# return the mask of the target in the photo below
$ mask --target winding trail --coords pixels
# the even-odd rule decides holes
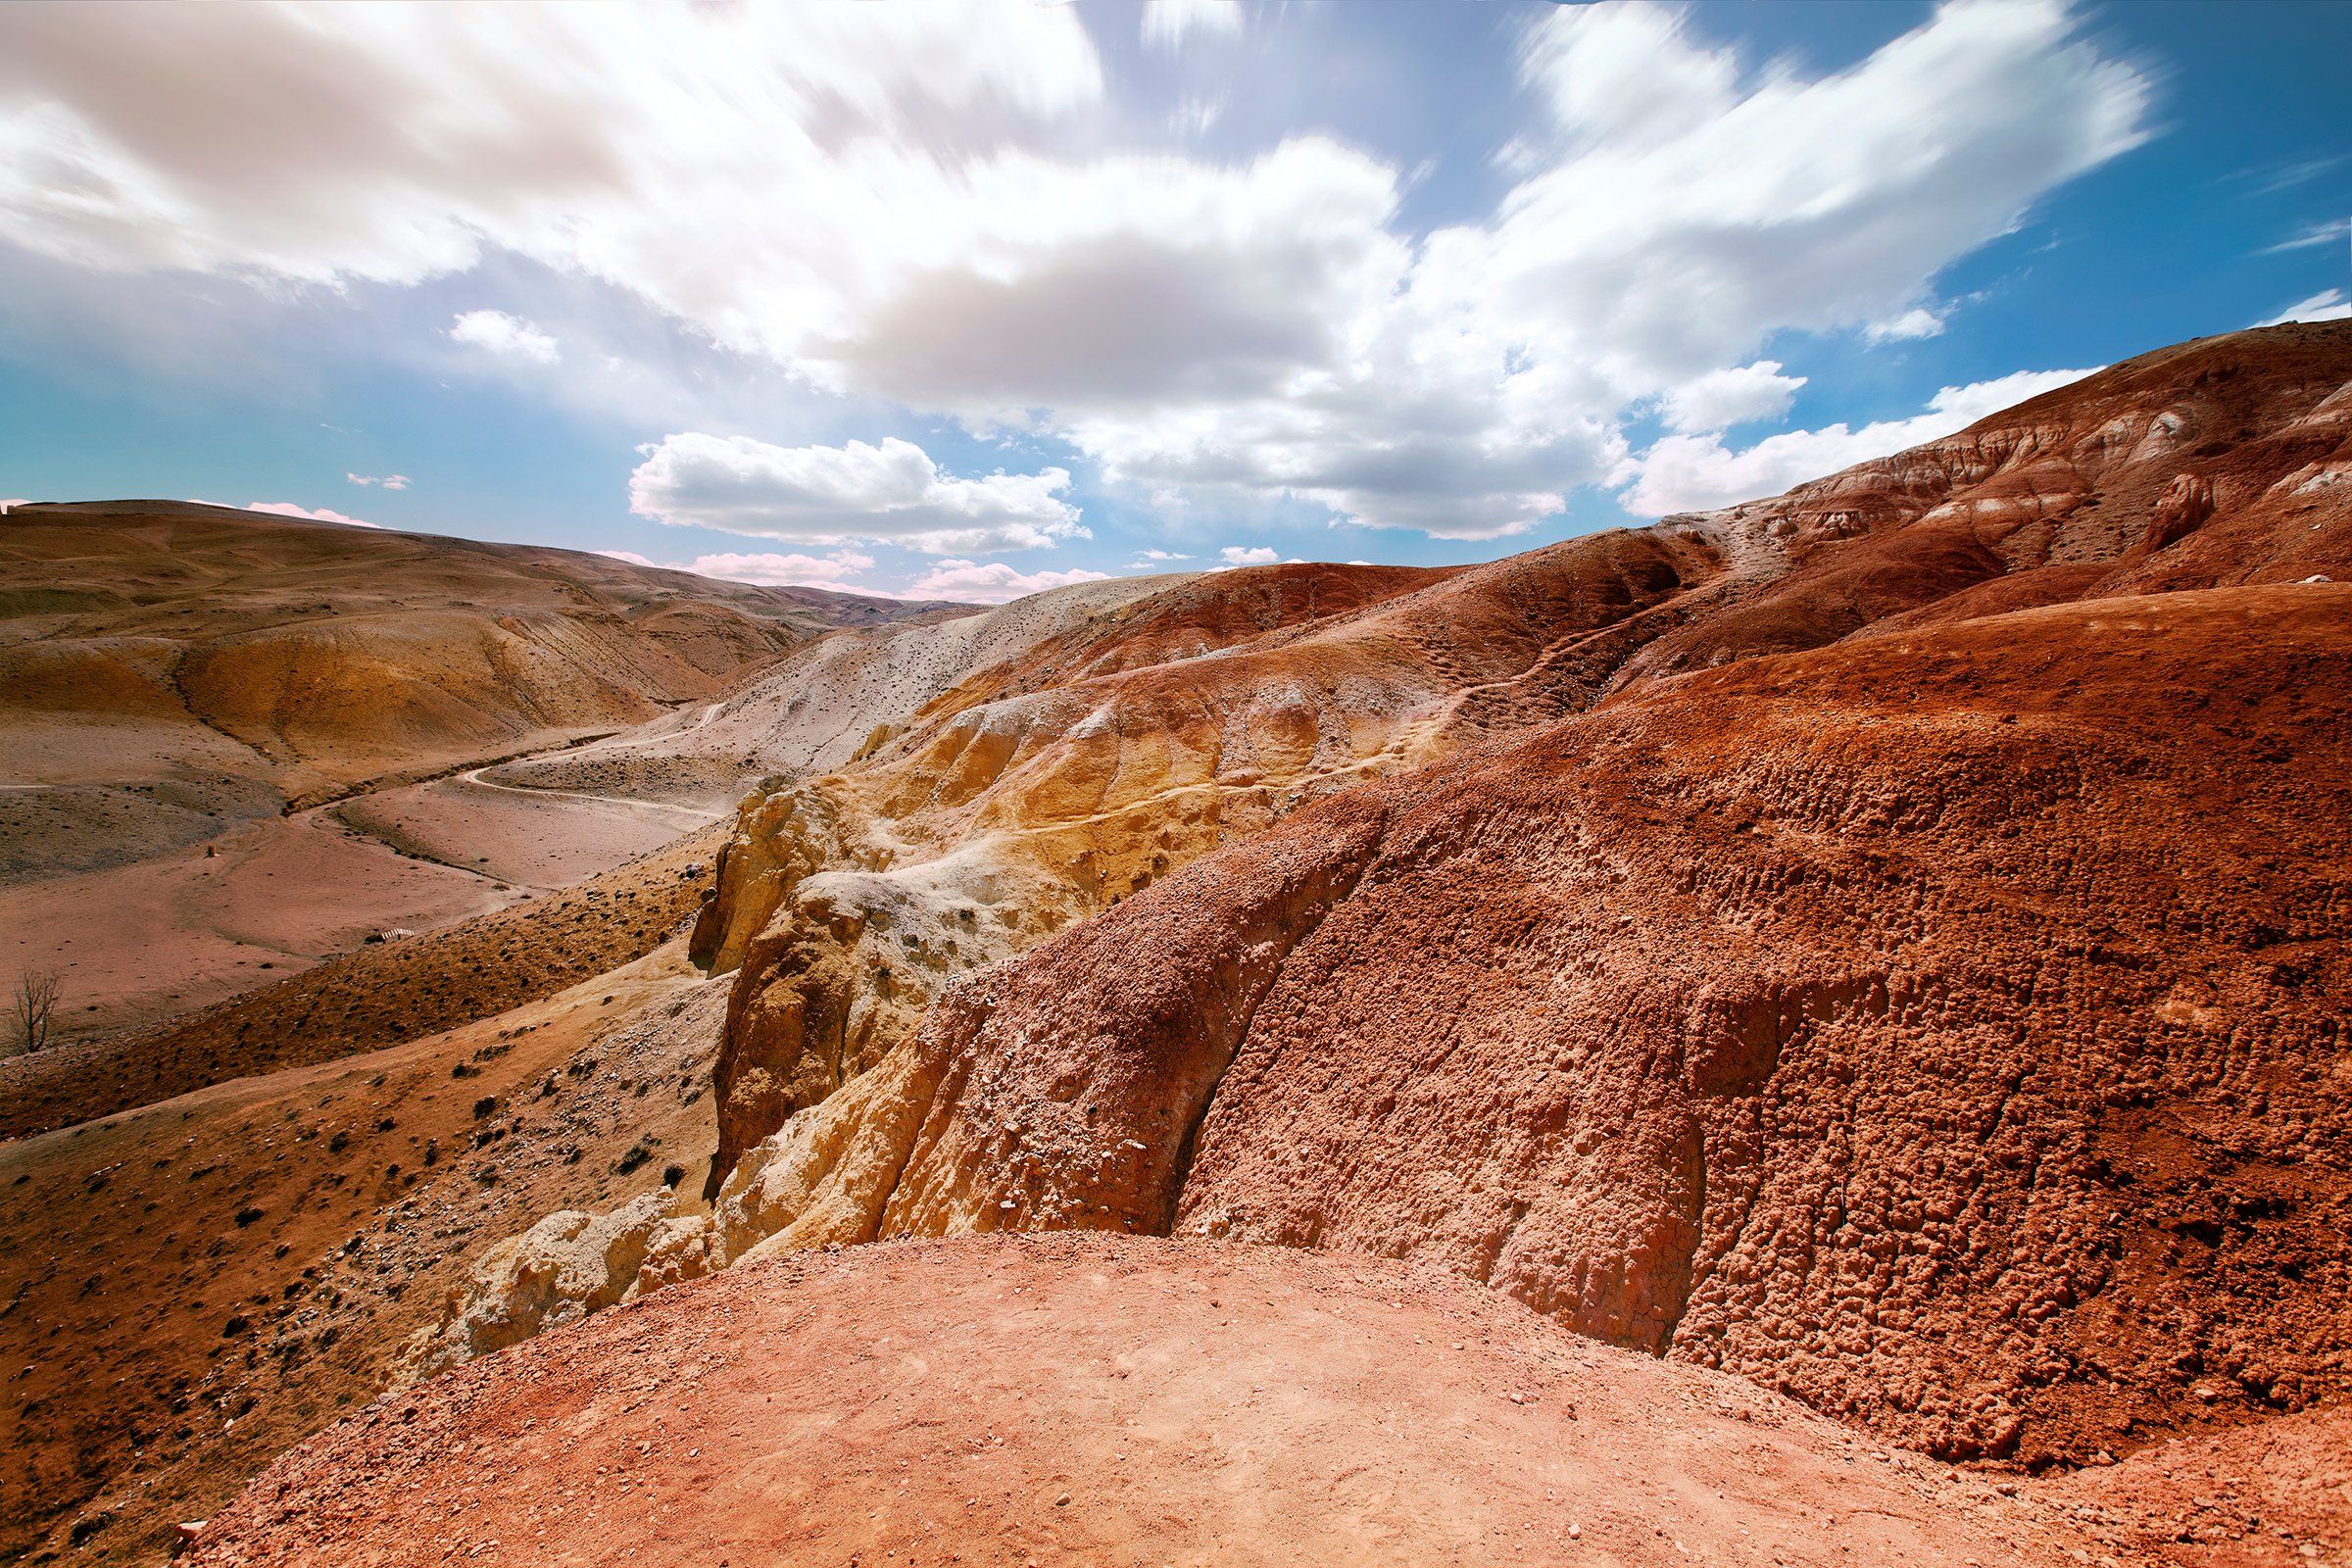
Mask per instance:
[[[499,763],[475,768],[455,775],[446,782],[536,799],[568,800],[617,808],[635,813],[685,820],[689,829],[720,819],[728,813],[675,804],[567,790],[501,784],[482,777],[488,766],[512,765]]]

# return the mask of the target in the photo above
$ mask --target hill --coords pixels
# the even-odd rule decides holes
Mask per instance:
[[[1367,1558],[1784,1558],[2278,1563],[2352,1549],[2339,1405],[2352,1370],[2352,1205],[2339,1089],[2352,560],[2352,324],[2241,333],[2146,355],[1937,442],[1761,501],[1451,570],[1293,565],[1069,589],[980,615],[844,630],[790,651],[739,686],[591,745],[343,803],[451,874],[475,842],[522,877],[528,826],[483,837],[491,799],[629,796],[666,848],[555,896],[382,946],[171,1025],[41,1096],[48,1116],[117,1092],[115,1115],[0,1145],[12,1204],[0,1256],[0,1366],[30,1366],[0,1405],[0,1547],[142,1562],[289,1446],[412,1377],[432,1379],[288,1455],[205,1536],[216,1561],[412,1556],[422,1535],[495,1557],[540,1530],[580,1554],[740,1543],[747,1553],[1026,1555],[1297,1557],[1356,1529]],[[1112,1348],[1184,1429],[1153,1449],[1087,1369]],[[765,769],[717,858],[682,839],[747,765]],[[1415,1506],[1424,1473],[1483,1513]],[[564,1446],[550,1411],[611,1437]]]
[[[11,760],[0,801],[0,926],[13,934],[0,964],[62,975],[71,1034],[102,1033],[201,1006],[391,930],[445,924],[569,882],[659,845],[730,804],[742,763],[654,807],[503,790],[468,770],[705,705],[833,627],[881,625],[941,608],[715,581],[580,553],[369,530],[176,502],[19,505],[0,518],[0,749]]]
[[[341,526],[184,503],[150,501],[14,506],[0,520],[0,741],[17,760],[18,783],[139,797],[71,807],[105,816],[110,833],[149,831],[184,843],[188,816],[219,801],[307,804],[388,775],[421,773],[556,743],[581,731],[636,724],[671,706],[723,693],[742,673],[836,626],[878,624],[937,608],[805,589],[763,588],[639,566],[591,554]],[[41,836],[13,821],[5,840],[20,858]]]

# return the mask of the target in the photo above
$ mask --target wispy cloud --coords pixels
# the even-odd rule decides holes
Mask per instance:
[[[2257,254],[2269,255],[2345,243],[2348,236],[2352,236],[2352,219],[2334,219],[2308,224],[2286,238],[2262,250]]]

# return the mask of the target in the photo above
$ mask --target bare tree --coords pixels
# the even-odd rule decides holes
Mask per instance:
[[[54,969],[40,972],[26,971],[20,974],[12,1000],[19,1051],[26,1053],[42,1050],[47,1045],[59,990],[59,978]]]

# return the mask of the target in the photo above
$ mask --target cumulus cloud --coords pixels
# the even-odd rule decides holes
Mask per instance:
[[[1244,566],[1273,564],[1281,559],[1277,551],[1269,547],[1225,546],[1219,552],[1219,557],[1226,566]]]
[[[1665,394],[1661,413],[1670,428],[1680,432],[1721,430],[1729,426],[1781,416],[1788,411],[1794,393],[1806,383],[1806,377],[1783,375],[1780,361],[1760,360],[1744,367],[1712,370]]]
[[[805,272],[825,258],[788,238],[867,173],[890,174],[901,161],[890,144],[938,144],[950,128],[1054,114],[1100,94],[1101,68],[1076,17],[1045,7],[514,7],[471,8],[261,6],[118,16],[40,7],[7,8],[0,34],[0,208],[17,242],[81,264],[122,270],[254,270],[306,280],[408,283],[467,269],[489,243],[636,287],[686,317],[751,300],[787,308],[800,283],[758,274],[774,263]],[[744,237],[760,242],[733,268],[713,263]],[[839,215],[842,227],[873,218],[871,201]]]
[[[1944,264],[2011,228],[2037,195],[2144,140],[2152,85],[2140,72],[2073,37],[2076,19],[2051,0],[2015,4],[1945,4],[1925,24],[1843,72],[1813,79],[1776,69],[1743,89],[1726,54],[1690,41],[1683,13],[1628,4],[1557,8],[1533,32],[1523,60],[1533,85],[1551,92],[1560,144],[1558,160],[1513,190],[1496,224],[1472,242],[1446,236],[1466,267],[1484,253],[1493,270],[1492,309],[1563,342],[1591,341],[1597,372],[1624,389],[1676,381],[1725,362],[1766,325],[1823,330],[1886,319],[1907,306]],[[1615,84],[1590,85],[1597,74],[1614,71]]]
[[[668,569],[763,586],[814,586],[838,589],[856,586],[854,581],[875,566],[874,558],[851,551],[838,551],[819,557],[798,554],[751,553],[708,553],[685,562],[657,562],[641,554],[622,550],[606,550],[595,553],[641,566]]]
[[[1699,38],[1680,8],[1621,3],[1558,8],[1529,29],[1516,66],[1541,120],[1518,136],[1510,187],[1491,215],[1417,235],[1400,220],[1398,170],[1324,136],[1296,136],[1240,163],[1108,148],[1102,64],[1071,8],[1008,5],[972,18],[935,7],[0,8],[0,233],[40,254],[110,270],[177,270],[275,281],[414,283],[472,268],[491,247],[628,292],[722,349],[765,356],[812,384],[1069,441],[1113,482],[1248,503],[1301,500],[1350,521],[1476,540],[1527,531],[1624,462],[1623,417],[1719,368],[1748,364],[1772,334],[1904,323],[1946,265],[2012,227],[2040,196],[2146,136],[2151,83],[2133,64],[2102,54],[2059,0],[1955,0],[1863,60],[1829,75],[1756,63]],[[1142,24],[1154,47],[1233,33],[1238,8],[1154,5]],[[1024,511],[1009,528],[920,526],[932,549],[974,552],[1057,534]],[[466,341],[532,363],[534,325],[480,312]],[[787,541],[896,537],[859,516],[828,528],[788,504]]]
[[[2352,318],[2352,300],[2340,288],[2329,288],[2287,307],[2278,315],[2253,324],[2258,327],[2278,325],[2290,322],[2318,322]]]
[[[1141,37],[1149,47],[1173,52],[1193,37],[1238,37],[1243,30],[1244,17],[1239,0],[1147,0],[1141,19]]]
[[[1145,549],[1139,552],[1140,559],[1155,563],[1168,563],[1189,561],[1194,558],[1187,554],[1170,552],[1154,547]]]
[[[1841,421],[1819,429],[1782,432],[1737,452],[1726,447],[1720,433],[1664,436],[1626,468],[1620,501],[1628,511],[1643,516],[1708,509],[1779,493],[1795,484],[1951,434],[1996,412],[2096,372],[2095,368],[2018,372],[1995,380],[1942,388],[1919,416],[1850,427]]]
[[[394,474],[379,476],[363,475],[346,471],[347,482],[360,486],[376,486],[389,491],[406,490],[412,482],[406,475]]]
[[[854,440],[842,447],[781,447],[754,439],[687,432],[642,449],[644,460],[630,476],[631,511],[658,521],[812,545],[888,542],[934,554],[982,553],[1034,548],[1091,535],[1080,525],[1078,510],[1058,498],[1071,484],[1068,470],[1051,466],[1033,474],[995,473],[978,479],[945,475],[919,446],[892,436],[875,445]]]
[[[1868,323],[1863,331],[1870,342],[1903,341],[1931,338],[1941,334],[1946,324],[1946,315],[1925,307],[1915,307],[1887,318]]]
[[[1107,580],[1108,573],[1080,568],[1023,573],[1003,563],[978,564],[967,560],[947,559],[934,564],[909,586],[905,597],[923,599],[943,599],[974,603],[1000,604],[1049,589],[1092,581]]]
[[[562,358],[558,341],[532,323],[500,311],[483,309],[463,313],[455,318],[447,334],[457,342],[481,349],[498,357],[552,366]]]
[[[1616,425],[1627,409],[1737,364],[1775,329],[1925,331],[1916,301],[1944,265],[2013,227],[2039,195],[2144,139],[2152,85],[2134,66],[2101,56],[2061,4],[1953,4],[1846,71],[1814,78],[1778,67],[1751,80],[1733,52],[1697,43],[1679,9],[1622,4],[1556,8],[1529,32],[1520,69],[1548,115],[1514,160],[1521,176],[1491,220],[1433,232],[1348,321],[1336,353],[1301,362],[1270,387],[1193,402],[1168,397],[1136,414],[1034,388],[1028,402],[1055,407],[1060,429],[1113,477],[1145,486],[1304,498],[1348,520],[1473,540],[1522,533],[1560,509],[1568,488],[1605,476],[1626,458]]]

